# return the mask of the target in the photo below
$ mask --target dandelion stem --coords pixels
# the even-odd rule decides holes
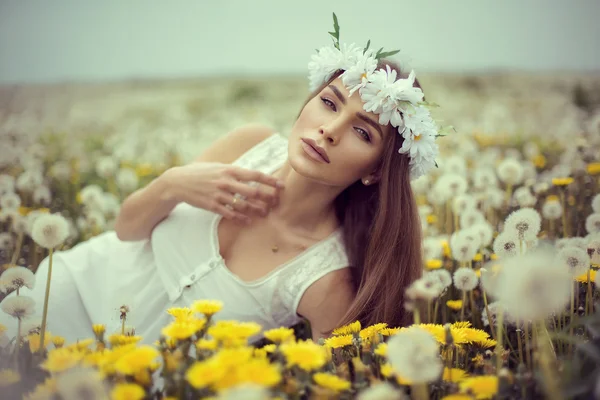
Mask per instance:
[[[554,374],[551,357],[551,343],[549,343],[549,337],[541,338],[539,334],[538,335],[538,359],[544,382],[543,388],[546,393],[547,399],[552,400],[561,400],[561,392],[559,384],[559,377]],[[545,331],[545,321],[543,320],[538,322],[538,331]]]
[[[414,394],[414,398],[418,400],[428,400],[429,398],[429,394],[428,385],[426,384],[417,384],[411,386],[412,391]]]
[[[413,312],[414,320],[414,324],[417,325],[421,323],[420,312],[417,305],[416,307],[415,305],[414,314]]]
[[[11,260],[11,265],[16,265],[18,258],[20,254],[23,238],[24,233],[21,231],[18,236],[16,247]]]
[[[467,292],[463,290],[462,293],[462,301],[460,319],[462,321],[464,321],[464,317],[465,307]]]
[[[503,334],[503,321],[504,311],[500,305],[498,311],[496,321],[497,319],[497,333],[498,333],[495,352],[496,352],[496,373],[499,374],[502,366]]]
[[[567,238],[568,236],[567,221],[566,213],[567,211],[565,203],[565,195],[563,190],[559,190],[560,195],[560,199],[563,210],[562,215],[563,238]]]
[[[20,316],[18,319],[18,327],[16,340],[15,355],[15,369],[18,373],[19,371],[19,362],[20,346],[21,338],[22,322]]]
[[[523,321],[525,337],[525,350],[526,366],[531,369],[531,350],[529,332],[529,325],[527,321]]]
[[[575,314],[574,305],[574,289],[576,282],[577,281],[573,281],[571,284],[571,296],[570,307],[570,311],[569,326],[570,324],[569,334],[572,338],[573,334],[573,323]],[[568,351],[571,352],[573,347],[571,342],[568,346]]]
[[[519,328],[517,331],[517,340],[518,344],[519,360],[520,364],[523,364],[523,355],[522,340],[521,336],[522,332]]]
[[[482,291],[483,295],[484,305],[490,328],[491,333],[494,340],[498,340],[495,334],[495,330],[494,326],[488,306],[487,296],[485,291]]]
[[[40,347],[39,351],[41,355],[45,349],[44,343],[45,337],[46,325],[48,309],[49,296],[51,279],[52,269],[53,255],[53,251],[52,247],[49,251],[49,256],[48,272],[46,286],[45,296],[43,310],[41,329],[40,338]]]
[[[433,312],[433,317],[432,323],[436,324],[437,315],[439,307],[440,300],[438,299],[440,298],[436,298],[434,307]]]
[[[591,266],[587,271],[587,284],[586,297],[585,310],[585,314],[586,316],[592,313],[590,308],[590,300],[592,288],[591,285]]]

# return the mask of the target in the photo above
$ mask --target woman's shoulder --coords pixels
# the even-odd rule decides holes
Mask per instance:
[[[275,135],[279,136],[273,128],[262,124],[246,124],[231,131],[218,139],[206,148],[203,151],[195,160],[197,162],[211,162],[232,163],[242,155],[254,147]]]

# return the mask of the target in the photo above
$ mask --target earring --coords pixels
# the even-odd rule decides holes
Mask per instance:
[[[369,185],[370,182],[369,179],[366,179],[363,181],[364,185]]]

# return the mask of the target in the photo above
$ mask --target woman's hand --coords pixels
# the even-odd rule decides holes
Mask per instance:
[[[266,216],[270,209],[277,205],[280,191],[284,183],[274,177],[261,172],[242,168],[228,164],[209,162],[198,162],[172,168],[163,173],[163,179],[167,182],[168,194],[176,203],[184,202],[193,206],[217,213],[228,219],[249,223],[252,215]]]

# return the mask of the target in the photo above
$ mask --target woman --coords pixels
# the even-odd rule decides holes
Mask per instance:
[[[147,343],[154,342],[172,318],[166,312],[167,308],[188,306],[197,299],[217,299],[225,304],[217,318],[259,322],[264,329],[295,324],[304,318],[310,322],[313,339],[327,336],[334,328],[359,319],[364,325],[383,322],[396,327],[409,322],[403,306],[404,289],[420,276],[422,268],[420,223],[409,179],[426,171],[426,160],[407,145],[421,140],[407,110],[394,109],[384,117],[387,108],[367,100],[369,87],[364,73],[349,91],[348,66],[310,80],[319,83],[303,107],[287,138],[262,126],[248,126],[235,130],[209,147],[194,163],[172,168],[125,200],[114,229],[55,256],[48,317],[48,331],[72,341],[92,336],[91,323],[107,323],[109,332],[120,330],[119,309],[123,304],[132,309],[126,320]],[[423,92],[412,74],[408,78],[391,62],[378,58],[370,71],[383,71],[389,79],[395,73],[406,97]],[[47,270],[47,259],[39,267],[35,289],[22,289],[22,294],[34,297],[41,316]],[[0,323],[11,329],[17,325],[4,314]],[[404,117],[401,127],[397,115]]]

